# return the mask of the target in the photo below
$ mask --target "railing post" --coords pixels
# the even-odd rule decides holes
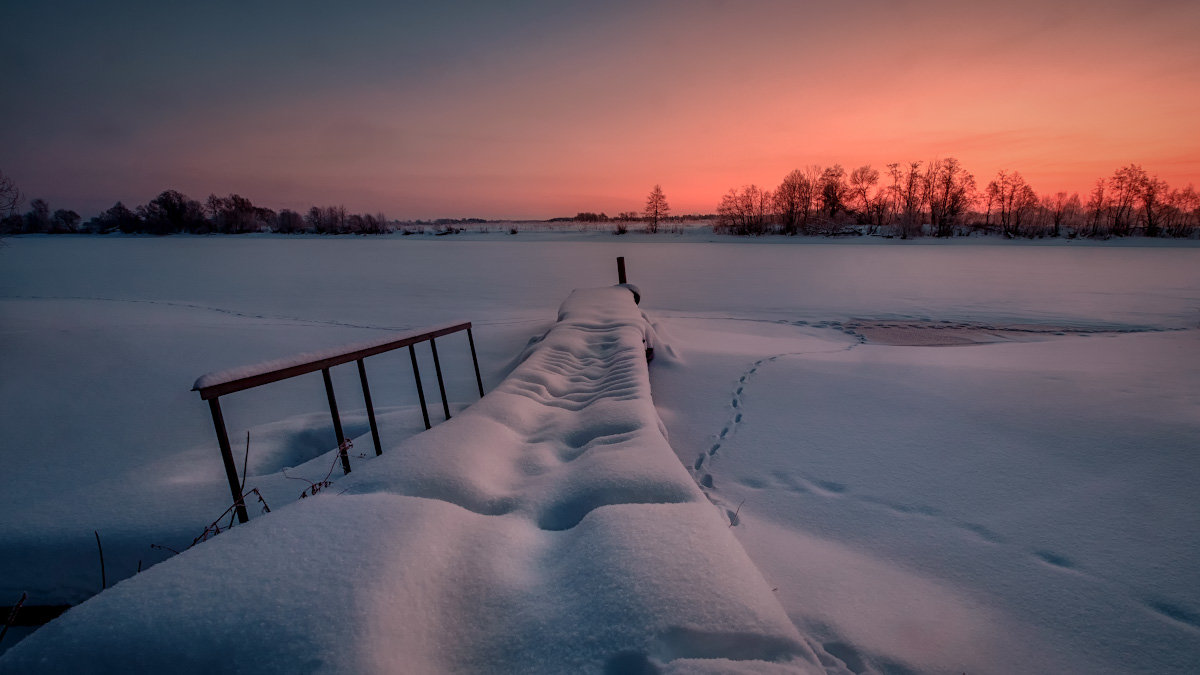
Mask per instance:
[[[347,475],[351,470],[345,446],[345,439],[339,415],[331,379],[329,368],[322,368],[322,374],[335,431],[336,438],[338,442],[339,453],[344,472]]]
[[[210,409],[220,448],[223,462],[233,497],[237,516],[240,523],[247,523],[249,519],[244,502],[244,497],[241,493],[241,487],[237,472],[219,402],[219,397],[214,397],[209,400]]]
[[[426,402],[424,395],[422,382],[419,371],[419,368],[414,345],[409,345],[408,348],[412,365],[416,386],[421,408],[424,423],[427,430],[431,428],[430,420]]]
[[[447,420],[451,418],[444,382],[437,350],[435,338],[431,337],[430,341],[433,358],[444,412],[444,418]]]
[[[368,416],[369,424],[372,435],[374,446],[377,456],[382,454],[380,439],[379,435],[365,368],[364,360],[360,358],[357,362],[358,369]]]
[[[480,370],[478,362],[471,328],[467,328],[467,332],[470,348],[479,394],[481,398],[484,396],[484,390],[481,378]]]
[[[627,282],[625,263],[625,258],[622,256],[617,258],[618,278],[618,284],[626,284]]]

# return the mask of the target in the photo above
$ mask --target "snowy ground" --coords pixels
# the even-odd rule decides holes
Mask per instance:
[[[736,514],[733,530],[799,630],[834,672],[1192,672],[1200,659],[1200,478],[1195,448],[1200,446],[1200,277],[1196,248],[918,243],[787,245],[615,241],[610,237],[522,239],[477,235],[472,240],[216,238],[14,238],[0,252],[0,345],[9,357],[0,362],[0,427],[7,429],[2,455],[14,479],[0,498],[0,595],[29,591],[33,602],[80,601],[99,586],[92,529],[104,536],[110,581],[169,555],[148,545],[185,546],[228,502],[206,408],[189,386],[205,372],[459,318],[473,320],[488,390],[497,384],[530,338],[546,331],[569,288],[612,283],[614,256],[625,255],[650,315],[673,354],[650,368],[654,397],[676,453],[721,510]],[[275,508],[307,485],[282,474],[320,478],[328,469],[332,439],[318,377],[225,401],[235,446],[251,431],[251,477]],[[406,359],[368,361],[376,404],[389,407],[385,446],[421,429]],[[469,360],[446,358],[452,399],[460,406],[475,401]],[[344,410],[356,409],[354,371],[334,372]],[[349,430],[361,435],[366,422],[347,413]]]

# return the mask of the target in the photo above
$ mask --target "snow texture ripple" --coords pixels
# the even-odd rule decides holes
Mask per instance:
[[[0,659],[0,672],[162,671],[347,672],[820,672],[818,660],[721,517],[673,453],[652,400],[644,349],[654,332],[625,288],[577,289],[561,306],[558,321],[499,386],[460,416],[407,440],[338,483],[341,492],[296,502],[139,574],[87,601],[17,645]]]

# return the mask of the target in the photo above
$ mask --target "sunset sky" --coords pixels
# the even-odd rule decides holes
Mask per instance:
[[[119,200],[136,205],[171,187],[196,198],[234,192],[276,209],[334,203],[399,218],[464,217],[531,218],[640,209],[653,184],[661,184],[675,212],[712,212],[727,189],[751,183],[772,189],[789,170],[812,164],[854,166],[955,156],[984,184],[1000,169],[1019,170],[1039,192],[1086,191],[1095,179],[1133,161],[1176,186],[1200,181],[1200,4],[1194,0],[1147,2],[615,2],[268,3],[58,2],[6,2],[0,64],[6,95],[0,99],[0,168],[25,194],[90,216]]]

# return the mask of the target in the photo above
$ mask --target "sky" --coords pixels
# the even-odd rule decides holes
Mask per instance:
[[[652,186],[660,183],[674,212],[713,212],[725,191],[750,183],[772,189],[791,169],[838,163],[847,168],[956,156],[983,186],[999,170],[1018,170],[1039,193],[1085,191],[1119,167],[1135,162],[1177,187],[1200,180],[1200,4],[1193,0],[993,3],[888,0],[876,2],[693,1],[323,2],[45,2],[6,2],[0,47],[0,69],[7,95],[0,98],[0,168],[25,194],[90,216],[120,200],[132,207],[172,188],[196,198],[236,193],[275,209],[331,204],[401,219],[449,217],[530,218],[641,209]]]

